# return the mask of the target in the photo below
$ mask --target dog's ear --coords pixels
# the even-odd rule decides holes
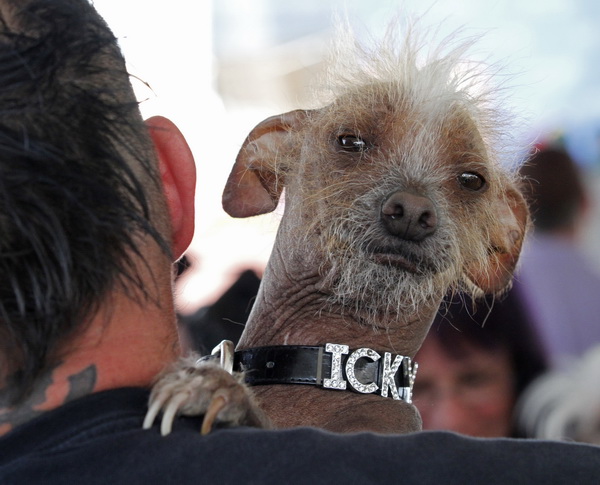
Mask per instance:
[[[496,223],[487,228],[489,239],[487,264],[482,267],[478,265],[466,269],[470,281],[486,294],[496,294],[506,289],[510,284],[521,250],[523,241],[530,223],[528,207],[522,194],[518,189],[511,187],[503,196],[495,201],[493,209],[495,215]]]
[[[236,160],[225,187],[222,199],[223,208],[230,216],[243,218],[270,212],[276,208],[285,184],[285,168],[281,166],[282,154],[287,154],[296,148],[292,146],[293,136],[298,130],[306,117],[307,111],[303,110],[297,110],[268,118],[257,125],[248,136],[242,146]]]

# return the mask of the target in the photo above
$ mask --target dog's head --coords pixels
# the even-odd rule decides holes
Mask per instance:
[[[363,69],[363,79],[353,78],[325,108],[294,111],[266,119],[251,132],[243,145],[223,194],[224,209],[234,217],[248,217],[274,210],[285,186],[286,193],[285,226],[287,245],[299,247],[305,262],[318,262],[323,280],[337,302],[371,308],[375,312],[413,312],[419,302],[440,298],[450,288],[470,289],[474,293],[499,293],[509,286],[529,222],[528,210],[513,175],[500,165],[493,137],[494,120],[482,97],[472,96],[464,82],[474,73],[455,74],[456,52],[418,68],[412,54],[398,57],[393,69],[388,61],[384,69]]]

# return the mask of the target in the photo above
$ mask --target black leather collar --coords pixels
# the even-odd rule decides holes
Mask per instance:
[[[372,393],[411,403],[412,389],[418,365],[408,357],[364,348],[350,350],[346,345],[328,343],[322,346],[269,346],[253,348],[233,352],[232,371],[245,373],[245,383],[251,386],[279,384],[300,384],[313,385],[329,389],[346,390],[368,394]],[[212,352],[215,357],[224,354],[223,343]],[[233,344],[227,342],[231,349]]]

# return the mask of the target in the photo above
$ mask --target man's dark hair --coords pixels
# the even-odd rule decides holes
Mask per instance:
[[[147,296],[132,260],[132,255],[140,255],[140,234],[150,234],[168,254],[168,246],[151,223],[148,180],[158,184],[152,149],[136,103],[116,40],[104,22],[86,0],[1,0],[0,9],[0,388],[9,388],[8,402],[16,403],[28,396],[37,378],[60,360],[60,345],[84,326],[113,286],[138,289],[132,293]]]
[[[535,230],[550,232],[571,227],[581,212],[586,197],[584,184],[577,164],[567,152],[561,148],[548,147],[536,150],[522,167],[520,173],[528,181],[524,185],[524,192],[530,206]]]

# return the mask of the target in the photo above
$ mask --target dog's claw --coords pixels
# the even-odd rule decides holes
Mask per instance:
[[[172,430],[173,422],[180,408],[185,402],[188,398],[188,394],[184,393],[180,393],[173,396],[168,403],[163,413],[163,417],[161,423],[161,435],[164,436],[168,435]]]
[[[222,395],[216,395],[211,401],[205,414],[202,425],[201,430],[201,434],[204,435],[208,434],[212,429],[215,421],[218,415],[225,407],[227,403],[226,398]]]
[[[161,408],[163,403],[160,399],[155,399],[152,403],[149,408],[144,419],[143,425],[143,429],[147,429],[151,428]]]

